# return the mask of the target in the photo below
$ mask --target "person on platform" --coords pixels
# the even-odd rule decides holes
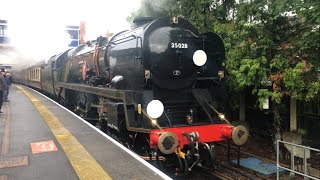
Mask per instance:
[[[12,80],[11,74],[7,71],[6,70],[5,74],[4,78],[5,76],[5,82],[6,80],[7,88],[5,92],[4,90],[4,100],[2,101],[6,102],[9,102],[8,95],[9,95],[9,91],[11,86]]]
[[[4,112],[1,111],[3,100],[4,90],[8,89],[7,88],[6,83],[5,77],[4,79],[4,74],[5,70],[3,69],[1,69],[0,74],[0,114]]]

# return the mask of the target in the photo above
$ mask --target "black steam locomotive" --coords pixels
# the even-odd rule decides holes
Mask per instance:
[[[209,33],[200,34],[192,24],[183,18],[173,17],[157,18],[138,18],[133,22],[137,25],[134,29],[120,32],[109,39],[99,37],[96,41],[92,41],[61,53],[50,58],[47,63],[40,63],[27,69],[25,83],[56,97],[58,101],[76,112],[82,117],[89,120],[96,121],[96,125],[122,142],[137,152],[143,153],[152,160],[171,162],[178,162],[178,169],[184,173],[191,171],[192,167],[198,164],[210,165],[214,159],[214,142],[232,139],[236,145],[244,145],[248,136],[247,130],[242,126],[234,127],[227,123],[224,113],[226,98],[224,75],[225,69],[225,51],[222,39],[215,33]]]

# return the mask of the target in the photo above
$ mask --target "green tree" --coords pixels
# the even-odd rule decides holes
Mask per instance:
[[[233,90],[240,91],[247,87],[253,87],[252,93],[257,95],[260,109],[266,98],[270,98],[273,103],[274,125],[277,133],[279,132],[281,122],[279,106],[285,96],[290,97],[300,100],[311,100],[319,94],[320,85],[319,80],[319,56],[319,48],[320,42],[319,25],[320,17],[319,2],[315,0],[309,1],[282,1],[278,0],[266,1],[242,1],[236,6],[237,14],[234,22],[235,28],[231,39],[232,48],[228,52],[228,62],[227,64],[231,77],[229,82]],[[272,87],[266,87],[264,82],[271,82]]]

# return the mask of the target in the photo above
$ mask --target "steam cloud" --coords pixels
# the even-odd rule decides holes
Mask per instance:
[[[48,60],[51,56],[61,52],[68,48],[69,40],[68,34],[64,32],[66,25],[79,25],[81,19],[87,22],[87,32],[88,40],[94,39],[101,35],[105,35],[108,29],[112,33],[127,29],[125,19],[128,14],[134,7],[140,4],[140,0],[124,0],[112,1],[94,0],[90,3],[76,0],[61,1],[63,0],[47,1],[37,1],[33,0],[27,1],[11,0],[2,2],[2,8],[0,12],[0,19],[8,20],[8,34],[11,40],[10,46],[15,47],[14,51],[8,50],[0,49],[0,64],[3,64],[3,58],[6,64],[23,64],[32,65],[39,61]]]
[[[64,26],[62,25],[56,24],[51,21],[37,20],[29,21],[25,21],[21,20],[12,20],[8,22],[9,29],[8,33],[10,40],[10,45],[16,48],[18,52],[17,54],[23,55],[24,58],[29,59],[34,59],[34,61],[40,61],[44,59],[47,59],[51,56],[62,51],[67,48],[70,41],[68,35],[64,30]],[[12,64],[23,63],[22,60],[18,60],[18,62],[12,62]],[[12,56],[8,53],[9,57]]]

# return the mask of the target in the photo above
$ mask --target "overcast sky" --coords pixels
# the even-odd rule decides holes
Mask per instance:
[[[0,19],[4,19],[9,21],[8,26],[8,31],[12,45],[13,45],[32,53],[31,47],[47,45],[53,49],[58,48],[66,44],[66,35],[64,32],[60,32],[64,25],[78,25],[81,20],[86,22],[87,31],[86,35],[88,39],[95,39],[100,35],[104,35],[108,31],[115,33],[126,29],[130,29],[130,25],[126,22],[126,18],[130,15],[132,11],[138,9],[140,5],[140,0],[0,0],[1,8],[0,15]]]
[[[129,27],[126,21],[126,17],[130,15],[131,12],[140,6],[140,0],[0,0],[1,7],[0,18],[22,22],[41,22],[46,21],[55,25],[64,24],[75,24],[82,20],[86,21],[88,25],[89,34],[93,33],[99,29],[102,31],[110,30],[111,31],[119,31]],[[90,28],[98,28],[94,30]]]

